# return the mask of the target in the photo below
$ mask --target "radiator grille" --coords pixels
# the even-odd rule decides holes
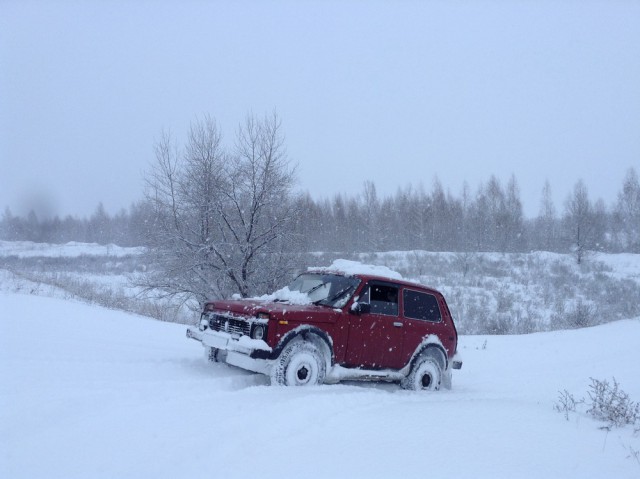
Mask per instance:
[[[217,314],[211,314],[209,317],[209,326],[212,330],[226,332],[231,334],[246,335],[250,335],[251,324],[249,322]]]

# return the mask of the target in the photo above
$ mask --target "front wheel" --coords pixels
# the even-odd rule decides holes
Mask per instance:
[[[441,367],[437,360],[430,356],[423,356],[417,360],[409,375],[402,381],[401,386],[406,389],[413,390],[434,391],[439,390],[442,382],[443,374]]]
[[[275,360],[271,375],[271,380],[272,384],[287,386],[302,386],[319,385],[323,383],[326,373],[326,363],[322,353],[318,347],[312,342],[298,340],[294,340],[285,347],[279,357]]]

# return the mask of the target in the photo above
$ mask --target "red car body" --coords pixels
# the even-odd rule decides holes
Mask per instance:
[[[328,269],[311,271],[300,276],[280,299],[276,295],[254,299],[214,301],[205,304],[199,327],[188,328],[187,336],[202,342],[210,358],[269,375],[276,384],[299,385],[329,383],[347,379],[360,379],[397,381],[409,389],[438,389],[441,385],[451,387],[451,369],[459,369],[463,363],[456,357],[458,337],[454,322],[444,296],[437,290],[399,279],[368,274],[347,274]]]

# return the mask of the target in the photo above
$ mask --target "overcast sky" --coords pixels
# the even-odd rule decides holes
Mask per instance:
[[[466,180],[473,191],[493,174],[505,182],[513,173],[518,180],[527,216],[537,215],[544,181],[549,179],[558,211],[578,178],[585,180],[591,199],[602,198],[608,205],[614,202],[626,172],[632,166],[640,173],[640,1],[481,1],[197,2],[191,1],[85,2],[0,0],[0,207],[21,215],[34,207],[39,214],[90,215],[101,200],[112,214],[142,197],[143,173],[153,159],[153,145],[165,127],[182,140],[191,121],[207,113],[217,119],[231,145],[236,127],[250,111],[260,115],[276,110],[282,119],[289,157],[299,164],[299,187],[318,199],[339,193],[358,194],[365,180],[373,180],[381,196],[395,193],[398,187],[422,184],[429,190],[435,176],[456,196]]]

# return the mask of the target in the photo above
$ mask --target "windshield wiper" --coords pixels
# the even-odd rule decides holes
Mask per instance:
[[[355,286],[356,285],[351,285],[346,287],[339,291],[330,298],[329,299],[325,298],[313,302],[314,305],[320,305],[321,303],[325,303],[325,305],[329,306],[343,296],[351,291]]]
[[[324,286],[329,283],[327,282],[323,282],[313,287],[307,291],[303,293],[308,295],[319,289],[319,288]]]
[[[328,302],[332,303],[336,301],[343,296],[349,292],[354,288],[354,285],[351,285],[344,288],[331,297],[330,301]]]

